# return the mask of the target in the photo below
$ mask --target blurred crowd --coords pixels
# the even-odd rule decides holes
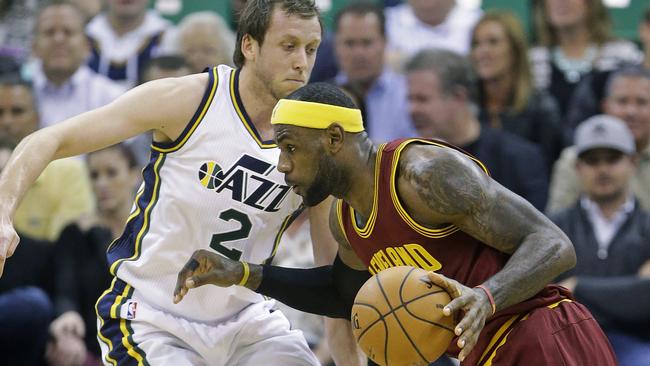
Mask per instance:
[[[377,143],[408,137],[441,139],[462,148],[482,162],[495,180],[522,197],[561,227],[574,243],[579,265],[556,281],[571,289],[579,301],[588,306],[608,335],[621,365],[650,365],[650,66],[650,6],[638,25],[638,39],[614,38],[609,11],[600,0],[529,0],[533,33],[530,41],[519,18],[507,9],[483,11],[452,0],[349,1],[335,15],[319,49],[311,80],[332,82],[347,92],[362,110],[367,133]],[[107,104],[138,85],[156,79],[189,75],[219,64],[233,65],[237,11],[245,0],[232,0],[230,20],[212,11],[191,12],[175,25],[155,11],[148,0],[0,0],[0,171],[14,148],[30,133]],[[100,352],[96,337],[95,301],[110,283],[105,253],[113,239],[120,236],[141,182],[140,170],[149,162],[151,136],[146,134],[86,156],[58,160],[49,165],[25,197],[14,218],[22,241],[0,279],[0,363],[10,365],[100,365]],[[276,261],[280,265],[306,267],[313,265],[307,223],[300,219],[289,232]],[[330,361],[320,318],[293,311],[289,314],[296,328],[302,329],[323,365]]]

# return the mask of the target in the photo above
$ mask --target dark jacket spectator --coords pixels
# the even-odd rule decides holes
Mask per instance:
[[[484,14],[472,31],[471,58],[477,77],[477,100],[479,108],[479,120],[485,125],[510,132],[540,146],[545,156],[546,168],[550,171],[551,165],[558,157],[564,145],[560,115],[557,105],[550,96],[534,89],[528,58],[528,46],[520,23],[515,16],[506,12],[495,11]]]
[[[523,197],[539,210],[543,210],[546,204],[548,194],[549,174],[546,162],[539,147],[508,132],[496,130],[483,126],[478,139],[461,147],[466,151],[472,154],[485,164],[493,178],[498,182],[515,193]]]

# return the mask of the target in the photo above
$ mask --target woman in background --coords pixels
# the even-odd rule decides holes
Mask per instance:
[[[55,289],[54,300],[57,317],[49,327],[53,339],[48,346],[47,358],[51,365],[101,365],[100,358],[101,354],[96,336],[96,322],[95,303],[103,291],[110,286],[111,277],[106,258],[106,251],[113,239],[120,236],[132,206],[134,188],[138,180],[137,162],[133,153],[123,143],[87,154],[87,164],[96,201],[96,212],[69,225],[63,230],[55,248]]]
[[[473,29],[471,36],[471,46],[470,57],[476,71],[478,80],[477,99],[479,110],[479,120],[485,125],[510,132],[539,145],[544,152],[549,169],[558,156],[564,146],[559,111],[555,101],[548,94],[534,89],[528,59],[528,48],[521,25],[513,14],[495,11],[484,14]]]
[[[534,21],[538,46],[532,49],[530,54],[535,83],[538,88],[547,89],[556,99],[563,117],[567,115],[574,90],[578,83],[585,77],[595,72],[610,71],[619,67],[625,63],[638,63],[642,56],[638,49],[632,42],[612,39],[612,27],[608,12],[602,0],[534,0]]]

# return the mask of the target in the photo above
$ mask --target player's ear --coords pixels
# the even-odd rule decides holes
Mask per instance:
[[[336,152],[341,149],[345,138],[345,131],[338,123],[334,122],[325,130],[325,134],[327,139],[327,148],[332,152]]]
[[[244,56],[246,60],[254,60],[257,53],[258,47],[258,43],[251,35],[247,33],[242,37],[241,46],[241,51]]]

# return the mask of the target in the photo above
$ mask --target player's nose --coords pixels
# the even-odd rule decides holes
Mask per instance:
[[[290,172],[291,170],[291,165],[289,161],[281,156],[280,157],[277,167],[277,170],[281,173],[286,174]]]

